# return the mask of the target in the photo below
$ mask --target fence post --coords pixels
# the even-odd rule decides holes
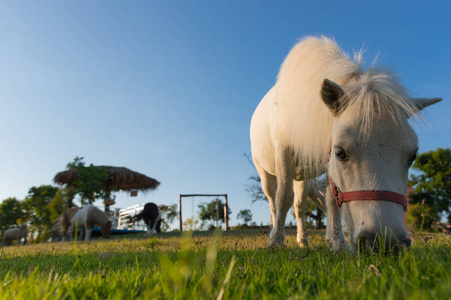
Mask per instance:
[[[133,218],[132,226],[132,230],[135,230],[136,228],[136,223],[134,219]],[[135,204],[134,211],[134,216],[133,217],[137,216],[136,215],[136,210],[137,206]]]
[[[181,208],[182,202],[181,203],[182,199],[182,195],[179,195],[179,203],[178,207],[179,223],[179,228],[181,232],[183,231],[182,216],[182,206]]]
[[[216,203],[217,201],[216,206],[216,214],[217,212],[216,221],[216,227],[220,226],[219,225],[219,198],[216,198]]]
[[[228,221],[228,201],[227,194],[225,194],[224,212],[225,229],[226,231],[229,230]]]
[[[117,229],[118,221],[118,209],[114,209],[113,220],[113,228],[116,229]]]

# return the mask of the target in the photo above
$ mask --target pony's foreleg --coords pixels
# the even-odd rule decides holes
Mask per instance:
[[[78,223],[74,224],[76,225],[71,225],[68,229],[69,240],[72,241],[75,239],[76,230],[78,230]],[[79,239],[79,236],[76,237]],[[78,236],[78,231],[77,234]]]
[[[153,222],[151,230],[151,236],[157,235],[155,234],[157,233],[156,228],[158,223],[161,218],[160,214],[159,212],[157,217]]]
[[[344,236],[342,231],[341,214],[340,209],[336,206],[336,202],[330,186],[328,186],[326,194],[327,212],[326,240],[330,249],[334,251],[338,251],[346,248],[346,244]]]
[[[149,223],[149,229],[148,234],[149,232],[149,237],[153,237],[156,233],[155,229],[157,222],[156,224],[156,220],[152,220],[154,221],[149,221],[150,225]]]
[[[85,241],[89,241],[91,237],[92,233],[92,227],[87,227],[89,226],[85,225]]]
[[[254,163],[257,170],[260,176],[262,189],[264,193],[268,200],[271,218],[270,223],[271,227],[273,227],[275,222],[276,209],[275,206],[275,200],[277,188],[277,178],[273,175],[267,172],[259,165],[258,161],[254,159]]]
[[[277,246],[283,246],[285,237],[285,222],[287,213],[293,203],[293,199],[294,195],[293,190],[293,171],[291,159],[287,153],[284,153],[276,159],[277,190],[275,200],[275,209],[276,209],[274,226],[270,234],[270,247]]]
[[[308,187],[303,181],[293,181],[294,196],[294,200],[293,207],[295,213],[297,225],[297,241],[300,247],[304,247],[308,246],[308,239],[305,230],[305,217],[306,207],[307,201]]]
[[[62,241],[73,241],[75,237],[75,230],[73,225],[69,225],[71,226],[66,227],[63,233]]]
[[[155,229],[157,225],[157,222],[154,220],[153,222],[150,218],[150,220],[148,220],[146,224],[147,230],[146,236],[151,237],[155,235],[156,234],[156,230]]]
[[[83,223],[84,227],[83,225],[84,234],[85,238],[84,239],[85,241],[89,241],[91,237],[92,233],[92,229],[93,227],[89,224],[88,223],[87,219],[86,217],[84,224]]]
[[[274,227],[276,213],[275,200],[277,188],[277,181],[276,177],[265,172],[264,176],[261,176],[261,178],[262,188],[268,200],[271,218],[270,223],[271,226]]]
[[[267,196],[268,200],[268,203],[270,211],[270,228],[272,229],[274,226],[276,213],[275,202],[274,198],[271,198]]]

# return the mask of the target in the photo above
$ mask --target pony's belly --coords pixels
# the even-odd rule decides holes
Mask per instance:
[[[255,147],[255,144],[252,144],[251,150],[252,152],[252,156],[254,160],[254,163],[259,167],[263,169],[268,173],[272,175],[276,175],[275,166],[275,155],[274,151],[264,151],[268,149],[268,147],[263,146],[262,148],[261,144],[257,144],[261,147]]]
[[[84,220],[83,218],[73,217],[70,222],[71,226],[85,227],[84,226]]]

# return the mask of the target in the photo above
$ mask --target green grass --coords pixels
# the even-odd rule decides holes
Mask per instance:
[[[397,254],[370,254],[332,253],[326,247],[322,233],[310,233],[311,248],[302,250],[295,244],[295,231],[290,231],[287,237],[287,246],[283,249],[267,249],[268,240],[266,232],[248,230],[223,233],[220,237],[211,233],[196,233],[191,236],[174,233],[162,234],[158,238],[148,239],[138,236],[106,240],[94,240],[90,242],[70,242],[4,247],[0,254],[0,299],[203,299],[215,299],[219,296],[225,299],[431,299],[448,299],[451,294],[451,238],[440,234],[429,235],[430,239],[417,235],[410,250]]]

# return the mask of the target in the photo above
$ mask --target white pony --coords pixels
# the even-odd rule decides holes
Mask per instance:
[[[326,239],[331,249],[338,250],[346,246],[341,227],[341,216],[349,228],[351,244],[355,250],[360,245],[378,251],[377,247],[383,243],[373,243],[378,235],[386,245],[410,246],[410,239],[402,222],[403,210],[409,168],[416,156],[418,145],[417,137],[408,122],[409,118],[424,108],[441,100],[440,98],[426,99],[416,99],[410,98],[393,73],[387,70],[373,67],[365,71],[361,69],[360,52],[353,61],[345,55],[334,41],[325,37],[306,37],[294,46],[282,64],[276,83],[259,104],[252,118],[250,132],[253,161],[261,178],[262,187],[268,199],[274,226],[270,234],[270,246],[282,246],[284,242],[286,215],[295,198],[295,210],[305,207],[306,193],[300,180],[313,178],[327,172],[331,183],[326,192],[327,218]],[[301,221],[298,227],[298,242],[302,247],[307,241],[302,231],[304,214],[302,210],[297,212]],[[315,203],[321,208],[321,200]]]
[[[101,235],[105,238],[109,238],[111,234],[111,227],[112,223],[108,216],[102,211],[91,204],[89,204],[77,210],[74,210],[75,212],[69,219],[72,229],[75,230],[80,227],[84,227],[86,231],[85,236],[85,241],[88,241],[90,239],[94,225],[97,225],[101,227]]]

